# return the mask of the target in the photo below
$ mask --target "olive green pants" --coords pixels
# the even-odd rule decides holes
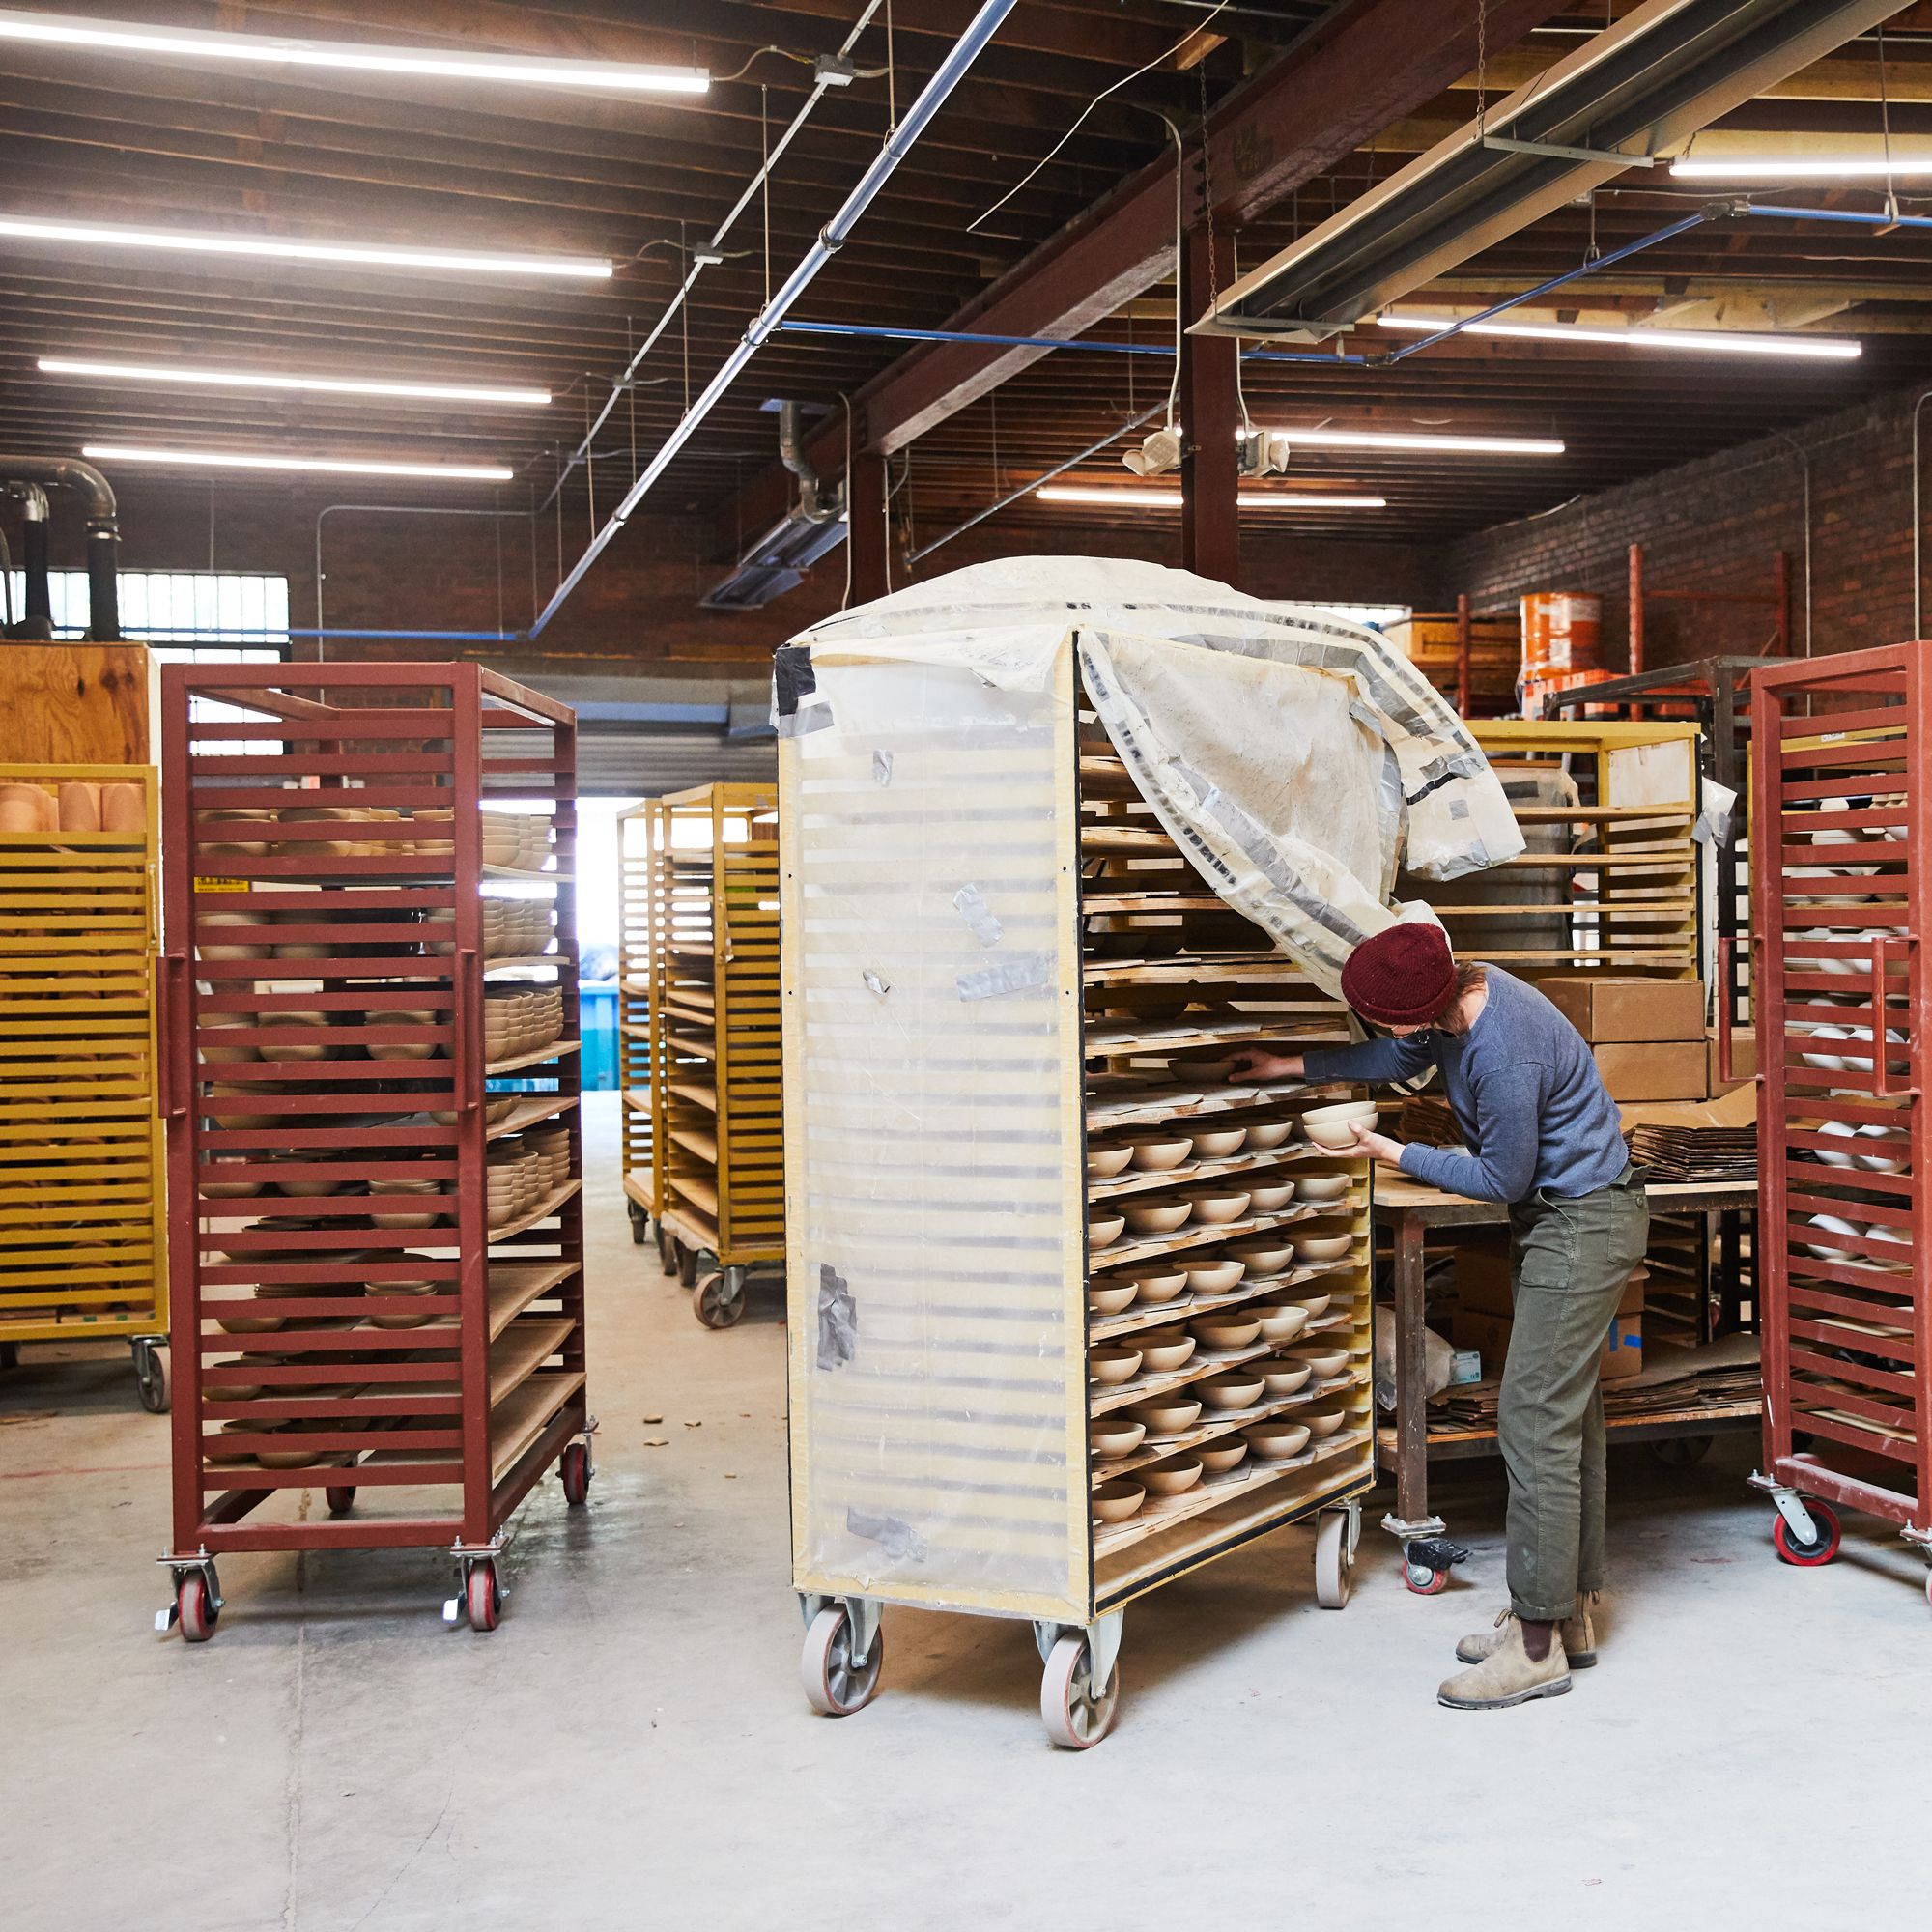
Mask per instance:
[[[1514,1320],[1499,1397],[1497,1431],[1509,1481],[1507,1576],[1512,1607],[1519,1619],[1561,1621],[1574,1613],[1577,1597],[1603,1589],[1605,1563],[1605,1440],[1599,1369],[1605,1337],[1627,1280],[1646,1252],[1649,1215],[1642,1170],[1632,1167],[1612,1185],[1570,1200],[1538,1191],[1511,1209]]]

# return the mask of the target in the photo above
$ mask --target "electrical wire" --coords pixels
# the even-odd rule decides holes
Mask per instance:
[[[967,226],[965,233],[972,234],[1023,189],[1055,159],[1096,107],[1112,95],[1183,49],[1230,4],[1230,0],[1219,0],[1205,19],[1162,53],[1113,83],[1093,99],[1046,156],[1003,196]]]
[[[815,56],[785,48],[776,44],[769,44],[758,49],[749,56],[739,69],[730,73],[709,76],[713,85],[740,80],[761,56],[774,54],[802,65],[810,67],[814,65]]]

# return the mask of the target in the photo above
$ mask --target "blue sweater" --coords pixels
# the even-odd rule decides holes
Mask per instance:
[[[1492,965],[1487,970],[1487,1003],[1468,1034],[1459,1037],[1434,1031],[1306,1053],[1308,1079],[1384,1081],[1413,1078],[1435,1062],[1469,1153],[1409,1144],[1403,1149],[1401,1169],[1418,1180],[1465,1196],[1515,1204],[1540,1189],[1572,1199],[1614,1183],[1629,1163],[1616,1105],[1606,1091],[1589,1048],[1573,1025],[1537,989]]]

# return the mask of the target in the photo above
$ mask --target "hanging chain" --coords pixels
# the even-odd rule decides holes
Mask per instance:
[[[897,124],[895,98],[895,63],[894,16],[892,0],[886,0],[885,14],[887,48],[887,71],[889,101],[889,134],[896,131]]]
[[[1886,179],[1887,213],[1893,222],[1898,221],[1899,215],[1891,157],[1885,28],[1882,20],[1877,27],[1878,71],[1882,119],[1882,135]]]
[[[1597,263],[1601,253],[1597,238],[1597,206],[1596,191],[1593,187],[1586,196],[1589,220],[1589,236],[1584,257],[1585,266]]]
[[[1200,126],[1204,199],[1206,203],[1208,247],[1208,270],[1210,288],[1209,317],[1218,315],[1218,267],[1211,163],[1211,141],[1208,127],[1208,105],[1205,61],[1196,66],[1201,107]]]
[[[763,254],[765,305],[769,307],[771,299],[771,228],[770,206],[770,164],[768,124],[768,86],[761,84],[761,182],[763,212]]]
[[[688,300],[680,303],[680,312],[682,334],[682,350],[684,414],[689,416],[691,406],[690,357],[690,316],[691,304]],[[688,261],[688,249],[686,242],[686,223],[680,220],[680,252]]]
[[[1478,108],[1476,120],[1477,146],[1481,146],[1485,138],[1487,97],[1487,21],[1488,0],[1477,0],[1478,81]]]

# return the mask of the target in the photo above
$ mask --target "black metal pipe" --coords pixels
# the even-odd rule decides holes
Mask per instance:
[[[91,465],[74,458],[0,455],[0,486],[10,483],[74,489],[84,496],[87,524],[86,563],[90,600],[89,635],[98,641],[120,639],[118,604],[118,507],[113,489],[104,475]],[[38,520],[29,509],[24,554],[27,582],[25,617],[30,622],[38,616],[52,624],[47,577],[47,525],[43,508]],[[36,600],[36,549],[37,545],[39,604]]]
[[[37,506],[30,501],[22,534],[22,565],[24,576],[22,618],[31,633],[38,620],[47,627],[44,635],[50,637],[52,619],[49,572],[49,526],[43,497]]]

